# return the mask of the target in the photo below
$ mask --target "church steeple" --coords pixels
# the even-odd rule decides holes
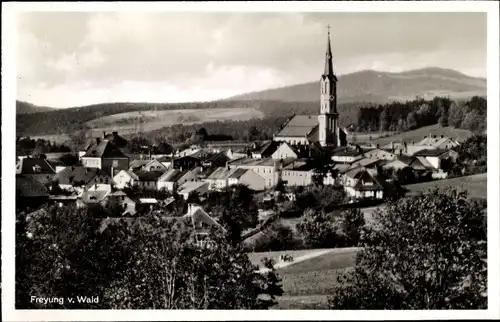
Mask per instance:
[[[335,77],[333,70],[332,56],[330,40],[330,27],[328,24],[327,46],[325,58],[325,66],[324,73],[323,75],[331,79]]]

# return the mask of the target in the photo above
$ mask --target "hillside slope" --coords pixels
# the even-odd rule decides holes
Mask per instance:
[[[20,101],[16,101],[16,113],[17,115],[24,114],[28,114],[42,112],[46,112],[54,110],[54,108],[42,106],[38,106],[27,102]]]
[[[442,95],[452,98],[467,98],[476,95],[481,96],[486,95],[486,79],[471,77],[452,70],[432,67],[398,73],[382,72],[371,70],[366,70],[339,76],[338,89],[338,94],[339,103],[354,102],[366,102],[383,103],[402,100],[410,100],[418,96],[426,98]],[[229,98],[228,100],[275,100],[299,102],[314,101],[319,101],[319,81],[285,87],[244,94]]]

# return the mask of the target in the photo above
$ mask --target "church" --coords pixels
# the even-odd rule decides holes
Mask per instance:
[[[281,130],[275,135],[273,140],[277,142],[285,142],[291,145],[309,145],[314,143],[318,143],[323,147],[333,148],[342,147],[347,145],[346,132],[339,127],[339,114],[337,108],[337,78],[334,73],[333,69],[331,48],[330,41],[330,32],[328,31],[327,45],[324,72],[320,80],[320,102],[319,115],[295,115],[291,117]]]

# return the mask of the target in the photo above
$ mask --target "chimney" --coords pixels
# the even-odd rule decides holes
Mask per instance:
[[[115,177],[114,176],[114,169],[112,165],[111,168],[111,172],[110,170],[111,174],[111,178]]]
[[[441,138],[444,138],[444,135],[441,135]]]
[[[377,142],[376,147],[377,148],[379,148],[379,144]]]
[[[98,145],[101,141],[101,139],[100,138],[96,138],[96,142]]]
[[[118,134],[118,132],[117,131],[113,131],[112,134],[115,138]]]
[[[106,132],[104,130],[103,132],[103,138],[107,137],[106,136]]]

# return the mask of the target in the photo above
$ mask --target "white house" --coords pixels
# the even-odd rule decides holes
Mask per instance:
[[[426,149],[428,150],[423,150],[416,153],[415,156],[424,158],[436,169],[441,169],[441,164],[442,160],[450,158],[450,159],[454,160],[458,157],[458,153],[452,150],[444,149]]]
[[[122,189],[126,187],[134,187],[139,179],[137,175],[132,171],[128,170],[120,170],[113,178],[114,182],[115,180],[116,186],[117,188]]]
[[[272,155],[271,158],[276,160],[285,159],[296,159],[300,156],[296,149],[291,146],[287,143],[283,142]]]

